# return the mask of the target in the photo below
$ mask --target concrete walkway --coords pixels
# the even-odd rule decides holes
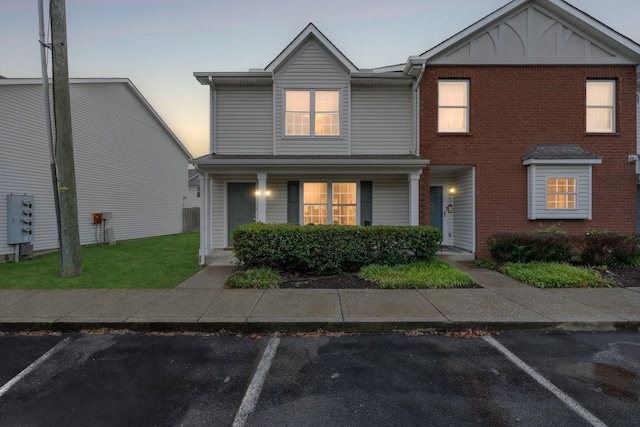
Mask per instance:
[[[49,330],[76,330],[102,328],[127,329],[143,331],[158,330],[258,332],[269,331],[313,331],[317,330],[366,332],[403,330],[446,331],[477,329],[488,331],[521,330],[552,331],[589,331],[640,330],[640,288],[564,289],[537,289],[513,280],[494,271],[473,267],[471,263],[463,263],[454,255],[441,254],[441,258],[472,276],[482,289],[363,290],[301,289],[224,289],[224,277],[236,268],[232,254],[220,252],[208,258],[206,267],[173,289],[136,289],[32,290],[8,289],[0,291],[0,330],[44,329]]]

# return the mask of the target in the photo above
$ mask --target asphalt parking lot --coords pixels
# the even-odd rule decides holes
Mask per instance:
[[[454,336],[422,334],[316,334],[294,335],[158,334],[107,333],[98,331],[76,334],[0,335],[0,426],[276,426],[369,426],[373,425],[432,426],[548,426],[637,426],[640,418],[640,333],[575,333],[569,334],[511,333],[489,336],[458,334]]]

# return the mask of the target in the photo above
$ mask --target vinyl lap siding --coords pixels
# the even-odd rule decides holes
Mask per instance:
[[[535,196],[533,199],[529,194],[529,203],[533,205],[533,210],[536,219],[585,219],[591,217],[591,169],[589,165],[579,166],[544,166],[536,165],[535,174],[535,178],[531,184],[534,186]],[[548,178],[576,178],[577,186],[577,209],[560,210],[546,209],[547,181]]]
[[[91,225],[92,212],[113,212],[113,218],[106,226],[114,228],[116,239],[132,239],[178,233],[182,232],[182,197],[187,195],[187,159],[164,130],[133,95],[125,84],[79,84],[71,86],[74,149],[78,192],[78,210],[82,243],[95,243],[95,227]]]
[[[275,129],[276,141],[275,154],[282,155],[311,154],[349,154],[349,110],[350,88],[348,72],[335,62],[326,51],[313,41],[309,41],[301,49],[299,53],[281,67],[275,74],[274,96],[275,104]],[[331,89],[340,90],[341,94],[341,135],[337,137],[285,137],[283,128],[284,122],[284,91],[286,89]]]
[[[49,149],[45,124],[42,89],[39,85],[17,86],[13,85],[1,85],[0,90],[0,254],[14,254],[14,247],[7,244],[7,194],[25,194],[34,196],[33,230],[34,250],[38,251],[57,247],[57,232],[50,165]]]
[[[374,179],[361,177],[362,180],[369,180],[373,181],[373,212],[372,225],[410,225],[409,202],[409,182],[407,177],[403,175],[401,176],[379,177],[380,176],[373,177]]]
[[[112,212],[113,219],[107,222],[107,227],[113,227],[117,240],[142,238],[182,232],[182,202],[187,193],[187,157],[124,83],[77,83],[70,86],[80,242],[84,245],[103,241],[101,230],[92,224],[92,212]],[[3,139],[0,150],[9,150],[1,155],[0,186],[8,185],[7,177],[24,176],[22,188],[1,190],[3,195],[7,190],[35,195],[35,250],[57,248],[57,238],[51,181],[40,85],[16,85],[12,86],[0,86],[0,108],[13,110],[21,117],[15,118],[5,112],[0,112],[0,126],[11,128],[8,132],[0,130],[2,134],[14,134],[11,139]],[[2,229],[0,249],[6,253],[6,224]],[[12,93],[11,99],[5,99],[4,93]],[[6,212],[1,216],[6,223]],[[28,169],[28,174],[18,171]]]
[[[214,151],[218,154],[273,154],[273,102],[272,87],[267,88],[226,88],[217,90],[215,111],[217,115],[216,126],[214,130]]]
[[[474,178],[473,168],[456,174],[454,180],[456,191],[454,203],[453,233],[453,246],[472,252],[475,252],[474,233],[474,210]]]
[[[351,103],[352,109],[351,149],[353,155],[370,154],[410,154],[414,146],[412,99],[412,92],[410,87],[375,88],[367,87],[353,87]]]
[[[212,181],[212,211],[213,233],[212,237],[213,241],[213,248],[222,248],[226,247],[226,208],[225,204],[226,190],[226,181],[215,177]]]

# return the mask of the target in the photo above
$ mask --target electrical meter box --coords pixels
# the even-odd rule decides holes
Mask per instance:
[[[15,195],[11,194],[7,196],[7,244],[32,244],[34,239],[34,224],[33,220],[34,204],[34,196],[24,195]]]

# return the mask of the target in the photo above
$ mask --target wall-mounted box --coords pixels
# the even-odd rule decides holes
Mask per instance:
[[[96,225],[97,224],[101,224],[103,220],[103,214],[101,213],[93,213],[92,222],[92,224]]]
[[[11,194],[7,196],[7,243],[12,245],[19,244],[28,243],[32,244],[34,240],[34,222],[33,218],[34,208],[34,196],[24,195],[15,195]]]

